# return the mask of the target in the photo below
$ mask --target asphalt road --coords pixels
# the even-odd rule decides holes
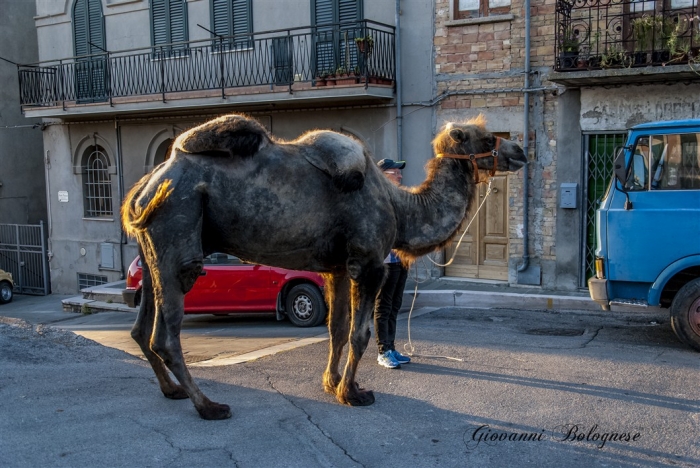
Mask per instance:
[[[376,404],[361,408],[343,407],[322,391],[321,380],[329,343],[303,333],[282,343],[311,343],[236,364],[228,364],[230,356],[190,370],[210,399],[232,405],[233,418],[223,421],[202,421],[189,401],[170,401],[161,396],[149,365],[137,357],[53,326],[72,327],[76,319],[103,326],[107,316],[66,317],[50,326],[36,325],[49,316],[26,307],[21,313],[30,323],[14,318],[0,322],[0,467],[83,466],[389,467],[536,466],[540,467],[645,466],[700,467],[700,355],[677,342],[665,313],[616,313],[501,309],[423,308],[409,322],[415,361],[399,370],[379,368],[372,343],[359,367],[359,384],[375,391]],[[271,336],[284,322],[251,320],[250,330],[268,329]],[[399,348],[408,342],[408,321],[399,321]],[[247,328],[234,320],[214,324],[216,329]],[[182,332],[189,336],[210,326],[203,325]]]

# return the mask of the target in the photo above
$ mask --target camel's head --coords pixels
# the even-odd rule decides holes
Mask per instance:
[[[440,157],[448,157],[476,161],[477,167],[481,170],[493,172],[498,171],[517,171],[527,163],[527,159],[521,147],[514,142],[498,137],[487,131],[485,127],[486,121],[482,114],[463,123],[448,123],[436,137],[433,141],[434,152]]]

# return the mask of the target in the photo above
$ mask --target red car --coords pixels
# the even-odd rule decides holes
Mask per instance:
[[[267,312],[276,311],[279,320],[286,315],[294,325],[301,327],[312,327],[324,323],[327,311],[322,292],[324,284],[321,276],[313,273],[244,263],[236,257],[221,253],[215,253],[205,258],[202,273],[191,290],[185,295],[185,314],[225,314],[239,312]],[[121,292],[124,300],[131,308],[140,304],[142,281],[142,266],[139,256],[130,265],[126,280],[126,288]]]

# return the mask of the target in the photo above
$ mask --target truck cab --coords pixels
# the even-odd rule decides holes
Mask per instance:
[[[613,169],[614,175],[596,213],[596,275],[588,280],[589,291],[592,299],[608,311],[613,303],[644,306],[657,306],[669,308],[672,328],[680,340],[700,352],[700,120],[683,120],[647,123],[631,128],[625,146],[617,150]]]

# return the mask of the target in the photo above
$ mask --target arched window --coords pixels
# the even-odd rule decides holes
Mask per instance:
[[[160,144],[156,150],[153,162],[154,167],[168,160],[171,154],[171,147],[174,139],[170,138],[165,140]]]
[[[109,160],[103,148],[98,145],[93,145],[86,149],[83,156],[83,185],[84,207],[84,216],[87,218],[92,218],[113,217],[112,189]]]

